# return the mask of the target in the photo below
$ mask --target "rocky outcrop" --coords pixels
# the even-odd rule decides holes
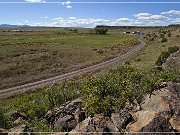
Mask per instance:
[[[81,105],[83,101],[81,98],[78,98],[70,102],[66,102],[66,103],[59,107],[54,108],[51,110],[49,110],[45,116],[45,117],[49,123],[50,124],[56,128],[56,129],[60,129],[64,131],[69,131],[75,128],[77,124],[85,119],[85,114],[84,110],[81,106]]]
[[[133,113],[133,117],[137,120],[135,122],[130,124],[126,127],[126,131],[131,132],[172,132],[174,131],[171,125],[167,119],[162,115],[156,112],[152,111],[139,111],[134,114]]]
[[[149,96],[150,95],[146,95],[143,102],[141,111],[133,112],[132,115],[135,121],[134,122],[129,124],[126,128],[126,131],[131,132],[172,132],[179,131],[180,125],[179,127],[180,113],[180,85],[178,84],[172,83],[168,83],[168,86],[165,88],[160,90],[154,91],[150,99]]]
[[[125,131],[132,134],[135,132],[142,132],[139,134],[145,134],[145,132],[151,132],[147,135],[154,134],[154,132],[158,132],[158,135],[162,135],[164,131],[167,134],[175,134],[176,132],[180,132],[180,84],[176,83],[172,83],[168,82],[169,83],[163,83],[163,87],[159,87],[160,89],[153,92],[151,96],[145,94],[144,99],[141,105],[141,108],[138,108],[138,103],[133,101],[133,106],[131,103],[127,103],[126,107],[118,112],[112,113],[111,116],[105,116],[102,114],[98,114],[92,117],[87,117],[85,120],[85,114],[83,108],[78,106],[83,102],[82,99],[77,99],[71,102],[68,102],[59,108],[56,108],[55,112],[59,118],[55,121],[55,127],[66,129],[65,131],[70,131],[69,134],[109,134],[119,134],[119,132]],[[45,116],[51,116],[50,113]]]

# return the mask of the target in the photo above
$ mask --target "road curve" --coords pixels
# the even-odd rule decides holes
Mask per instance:
[[[140,39],[139,38],[140,43],[136,46],[138,47],[134,48],[128,52],[115,58],[111,59],[101,63],[84,68],[71,72],[61,75],[60,75],[46,79],[38,81],[32,83],[28,83],[23,85],[17,86],[14,87],[1,90],[0,91],[0,98],[7,98],[13,96],[11,95],[21,94],[27,92],[31,90],[35,90],[39,88],[41,88],[50,84],[56,83],[58,82],[66,79],[67,80],[74,77],[79,76],[85,73],[91,72],[101,68],[106,67],[113,64],[127,59],[134,54],[140,51],[145,45],[145,43]]]

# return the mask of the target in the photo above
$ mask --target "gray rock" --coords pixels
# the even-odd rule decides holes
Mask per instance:
[[[86,118],[85,113],[86,112],[79,108],[77,109],[76,110],[74,114],[74,118],[76,119],[77,123],[81,122]]]
[[[133,121],[133,118],[131,114],[126,110],[123,110],[118,113],[112,113],[111,118],[112,121],[115,126],[120,130],[125,129],[128,124],[132,121]]]
[[[86,134],[88,134],[88,132],[93,132],[93,134],[103,135],[104,134],[111,134],[113,132],[119,132],[118,128],[114,125],[110,118],[102,115],[103,114],[97,114],[99,115],[95,115],[93,118],[89,117],[80,123],[79,122],[75,129],[70,132],[70,134],[77,133],[77,131],[79,135]],[[115,133],[114,133],[112,134],[117,134]]]
[[[140,112],[136,112],[133,116],[135,120],[136,119],[137,120],[133,123],[131,123],[127,126],[126,131],[129,132],[172,132],[173,135],[174,131],[171,125],[167,119],[162,115],[159,113],[152,111],[138,111]]]
[[[75,128],[77,124],[77,123],[73,116],[69,115],[67,115],[63,117],[58,119],[55,123],[55,128],[63,129],[64,130],[69,131]]]
[[[49,124],[53,125],[56,124],[57,126],[57,121],[61,121],[66,119],[70,117],[71,116],[73,120],[73,122],[72,120],[73,124],[69,123],[68,124],[67,129],[72,129],[68,127],[72,126],[73,128],[74,124],[76,127],[77,122],[79,122],[85,119],[84,116],[85,115],[84,111],[81,112],[82,109],[80,107],[80,106],[83,101],[81,98],[78,98],[72,101],[69,101],[63,104],[62,106],[53,108],[53,109],[48,111],[44,117],[45,117]],[[61,125],[59,122],[58,125]],[[79,111],[76,110],[80,109]],[[74,122],[75,119],[76,122]],[[61,126],[60,126],[58,127],[63,127]]]

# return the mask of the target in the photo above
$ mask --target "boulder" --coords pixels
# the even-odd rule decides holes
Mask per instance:
[[[48,111],[44,117],[48,122],[49,124],[53,125],[55,121],[58,116],[57,117],[58,113],[62,112],[62,110],[56,107],[54,108],[53,109]]]
[[[143,110],[145,111],[150,110],[156,112],[168,112],[170,109],[169,103],[167,102],[165,97],[168,97],[170,95],[170,91],[166,89],[162,89],[161,91],[154,91],[152,96],[151,94],[151,98],[149,98],[149,95],[146,95],[144,98],[143,104],[141,105],[142,109]]]
[[[76,119],[81,121],[85,119],[86,118],[83,118],[84,113],[83,110],[81,114],[82,107],[81,109],[80,107],[80,112],[77,112],[77,110],[80,106],[83,101],[81,98],[78,98],[74,100],[70,102],[71,101],[66,102],[66,103],[59,107],[56,107],[51,110],[48,111],[44,117],[45,117],[45,118],[48,122],[48,123],[53,125],[58,119],[65,117],[68,115],[72,115],[74,118],[75,116],[73,115],[77,115],[76,116]]]
[[[154,91],[150,99],[148,94],[144,98],[143,104],[142,105],[142,109],[146,111],[147,110],[155,111],[156,112],[160,112],[166,114],[166,117],[172,117],[174,115],[180,115],[180,85],[177,83],[169,83],[171,82],[167,83],[167,87],[160,90]]]
[[[28,126],[24,125],[21,125],[17,126],[13,128],[12,128],[9,130],[8,135],[35,135],[33,132]]]
[[[73,116],[69,115],[67,115],[63,117],[58,119],[55,123],[55,128],[58,128],[63,130],[64,132],[64,130],[69,131],[75,128],[77,124],[77,123]]]
[[[174,130],[177,130],[175,131],[180,132],[180,116],[178,117],[172,117],[169,121]]]
[[[74,114],[74,118],[76,119],[77,123],[82,122],[86,117],[85,111],[84,111],[79,108],[77,109],[76,110]]]
[[[148,110],[150,111],[139,111],[133,114],[133,116],[135,120],[135,122],[133,123],[131,123],[127,126],[126,131],[129,132],[172,132],[172,134],[174,130],[173,129],[169,122],[162,114],[152,111]]]
[[[128,124],[132,121],[133,121],[133,117],[132,116],[128,111],[129,110],[123,110],[118,113],[112,113],[111,115],[111,119],[114,125],[120,130],[125,129]]]
[[[80,135],[85,134],[95,134],[93,135],[98,134],[98,135],[105,134],[111,134],[113,131],[115,135],[115,131],[116,132],[119,132],[118,128],[115,126],[110,118],[102,115],[103,114],[99,114],[95,115],[95,116],[91,118],[92,117],[89,117],[80,123],[79,122],[75,129],[70,132],[70,134],[74,134],[75,133]]]

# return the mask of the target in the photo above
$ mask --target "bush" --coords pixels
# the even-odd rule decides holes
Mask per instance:
[[[109,29],[103,28],[96,28],[95,30],[96,34],[104,35],[107,34],[108,30]]]
[[[170,53],[166,51],[164,52],[162,52],[160,56],[158,58],[156,62],[156,65],[160,66],[164,63],[165,63],[167,58],[169,57]]]
[[[166,38],[162,38],[161,42],[163,43],[168,41],[167,40]]]
[[[84,105],[88,114],[88,115],[92,115],[102,113],[106,114],[104,115],[109,115],[114,112],[121,110],[125,105],[127,101],[133,102],[136,98],[136,100],[140,106],[143,99],[144,94],[152,94],[153,91],[158,89],[162,82],[167,81],[178,81],[179,77],[179,73],[172,71],[168,71],[164,70],[160,71],[153,69],[149,71],[143,72],[126,65],[115,70],[113,70],[106,75],[95,78],[92,78],[84,83],[82,89],[82,96],[85,101]]]
[[[89,115],[93,115],[99,113],[104,113],[105,115],[109,115],[113,112],[119,110],[124,107],[127,100],[129,100],[133,101],[133,99],[138,99],[136,100],[141,101],[142,97],[140,85],[142,76],[141,72],[138,71],[129,66],[123,66],[125,67],[121,67],[116,70],[112,71],[108,74],[107,75],[95,78],[92,78],[86,82],[83,86],[83,88],[82,95],[85,101],[85,106]]]
[[[165,63],[167,59],[170,55],[170,54],[178,51],[179,49],[179,47],[175,46],[174,47],[170,47],[169,46],[168,51],[166,51],[162,52],[160,56],[158,58],[156,62],[156,65],[160,66],[164,63]]]
[[[165,35],[161,33],[160,36],[160,38],[163,38],[164,36]]]
[[[179,49],[179,47],[177,46],[173,46],[175,47],[169,47],[168,50],[169,53],[173,53],[178,51]]]
[[[3,101],[0,101],[0,128],[8,129],[12,126],[12,122],[11,119],[7,114],[7,112],[5,108],[4,107],[5,105]]]
[[[168,33],[168,37],[171,37],[171,33]]]
[[[6,124],[6,119],[4,113],[0,107],[0,127],[2,127],[2,128],[6,127],[7,123]]]

